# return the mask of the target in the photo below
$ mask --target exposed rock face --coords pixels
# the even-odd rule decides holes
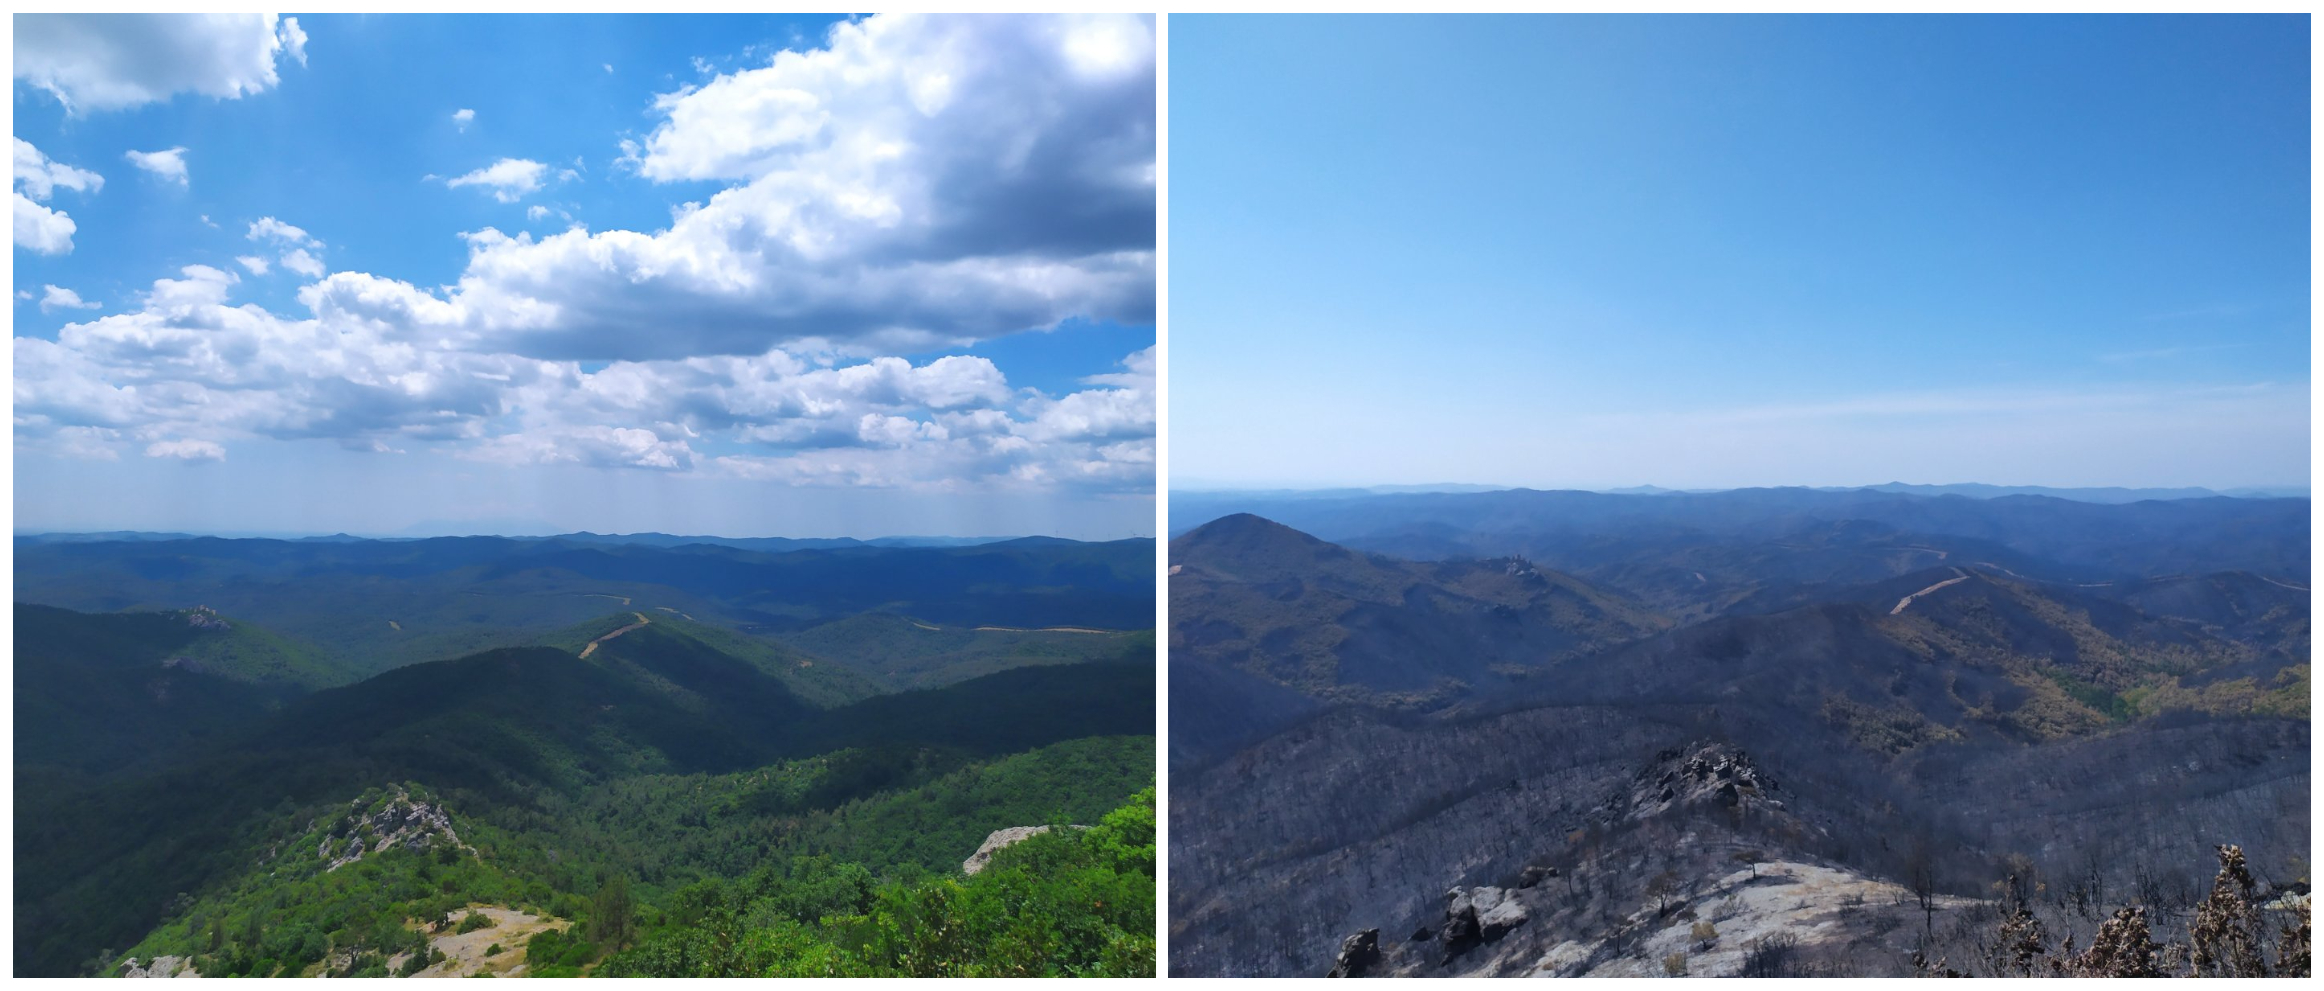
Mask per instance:
[[[1440,963],[1448,965],[1461,956],[1482,943],[1479,926],[1473,909],[1457,910],[1448,909],[1446,920],[1440,928],[1442,946]]]
[[[132,962],[125,962],[125,969],[121,976],[125,978],[173,978],[182,977],[193,978],[201,976],[191,968],[189,958],[172,956],[158,956],[141,967]]]
[[[1380,960],[1378,941],[1379,930],[1375,928],[1362,931],[1346,938],[1343,942],[1333,968],[1326,976],[1332,978],[1354,978],[1366,976]]]
[[[986,867],[995,852],[1031,837],[1049,831],[1051,826],[1010,827],[994,831],[963,864],[965,874],[975,875]],[[1090,827],[1077,825],[1072,829],[1086,829]]]
[[[212,629],[221,630],[230,629],[231,625],[220,616],[216,611],[205,605],[201,605],[187,611],[185,615],[189,626],[200,629]]]
[[[1448,905],[1442,930],[1444,934],[1444,961],[1449,962],[1477,945],[1497,941],[1528,918],[1528,912],[1509,890],[1488,886],[1481,886],[1471,889],[1456,887],[1446,893]]]
[[[350,813],[324,832],[316,854],[328,862],[327,872],[358,861],[365,856],[399,845],[422,850],[444,844],[467,849],[454,830],[447,812],[440,806],[412,799],[404,789],[397,788],[385,805],[376,811],[365,811],[360,800],[350,803]]]
[[[1755,948],[1778,936],[1803,949],[1873,939],[1867,959],[1892,959],[1912,944],[1918,911],[1909,905],[1909,893],[1897,885],[1841,868],[1779,860],[1705,879],[1708,893],[1690,903],[1688,911],[1660,914],[1651,900],[1641,900],[1623,924],[1612,929],[1572,932],[1550,946],[1507,946],[1533,958],[1502,972],[1534,977],[1664,977],[1667,959],[1683,954],[1689,977],[1742,977]],[[1936,906],[1940,913],[1955,913],[1972,904],[1966,899],[1940,895]],[[1874,915],[1887,918],[1888,925],[1872,925]],[[1940,932],[1948,915],[1939,914]]]
[[[1528,913],[1524,906],[1510,893],[1497,888],[1479,888],[1477,903],[1479,932],[1486,942],[1498,941],[1511,930],[1527,921]],[[1488,908],[1481,897],[1484,892],[1490,892],[1496,897]]]
[[[1782,810],[1785,803],[1773,797],[1781,787],[1759,770],[1748,754],[1723,744],[1698,743],[1661,750],[1654,760],[1638,771],[1630,787],[1610,796],[1596,815],[1603,822],[1644,819],[1686,804],[1711,803],[1730,809]]]

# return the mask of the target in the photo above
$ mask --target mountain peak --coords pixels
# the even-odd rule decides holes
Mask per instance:
[[[1252,514],[1240,513],[1216,519],[1171,541],[1171,563],[1247,580],[1261,580],[1271,577],[1311,573],[1323,562],[1351,558],[1350,551],[1282,524]]]
[[[1307,533],[1264,517],[1248,513],[1237,513],[1213,520],[1171,541],[1173,556],[1177,557],[1190,551],[1247,553],[1266,548],[1292,549],[1297,548],[1313,549],[1332,545]]]
[[[1318,539],[1288,526],[1251,513],[1234,513],[1211,521],[1181,536],[1178,540],[1191,540],[1198,537],[1211,540],[1222,539],[1274,539],[1293,538],[1304,541],[1321,543]]]

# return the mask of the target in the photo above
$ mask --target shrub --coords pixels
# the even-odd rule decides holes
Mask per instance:
[[[2193,973],[2197,976],[2240,977],[2263,977],[2269,974],[2261,952],[2262,941],[2260,920],[2253,902],[2255,884],[2246,867],[2241,847],[2227,844],[2217,848],[2221,866],[2209,896],[2200,904],[2191,930]]]
[[[1754,941],[1747,952],[1737,976],[1767,978],[1798,977],[1807,976],[1799,954],[1797,939],[1789,934],[1776,934]]]

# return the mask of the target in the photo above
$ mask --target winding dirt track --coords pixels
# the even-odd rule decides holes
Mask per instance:
[[[2309,588],[2293,585],[2263,576],[2259,576],[2262,580],[2285,588],[2303,592],[2308,592]]]
[[[638,622],[620,628],[593,640],[586,645],[579,656],[584,659],[590,656],[601,643],[650,624],[650,620],[641,613],[632,613],[637,617]]]
[[[1891,615],[1900,614],[1917,599],[1930,594],[1945,587],[1968,580],[1971,575],[1955,567],[1957,577],[1936,583],[1900,599],[1891,611]]]

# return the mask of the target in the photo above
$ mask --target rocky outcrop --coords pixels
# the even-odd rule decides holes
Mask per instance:
[[[1595,817],[1604,822],[1644,819],[1683,805],[1712,804],[1737,811],[1748,809],[1783,810],[1785,803],[1773,797],[1781,788],[1758,768],[1747,753],[1721,743],[1698,743],[1662,750],[1636,774],[1629,786],[1616,792],[1601,805]]]
[[[1346,938],[1343,942],[1332,969],[1326,976],[1330,978],[1357,978],[1367,976],[1380,960],[1380,954],[1378,942],[1379,930],[1375,928],[1362,931]]]
[[[205,605],[199,605],[185,612],[188,625],[200,629],[226,630],[231,628],[231,624],[220,616],[216,611]]]
[[[1446,894],[1447,904],[1444,921],[1440,929],[1443,941],[1443,960],[1448,963],[1476,946],[1497,941],[1528,919],[1528,912],[1511,890],[1490,886],[1480,886],[1475,888],[1452,887]]]
[[[974,853],[963,864],[964,873],[974,875],[982,871],[988,865],[993,854],[999,850],[1050,830],[1051,826],[1011,827],[993,831]],[[1077,825],[1069,827],[1075,829],[1086,829],[1090,827]]]
[[[406,791],[398,787],[383,803],[373,800],[374,809],[367,811],[361,799],[349,804],[350,812],[321,833],[316,855],[327,862],[326,872],[360,861],[364,856],[400,845],[419,850],[445,845],[468,849],[458,836],[445,809],[432,803],[413,800]]]
[[[124,962],[124,972],[120,975],[125,978],[197,978],[201,976],[190,967],[190,957],[157,956],[141,967],[134,958]]]

